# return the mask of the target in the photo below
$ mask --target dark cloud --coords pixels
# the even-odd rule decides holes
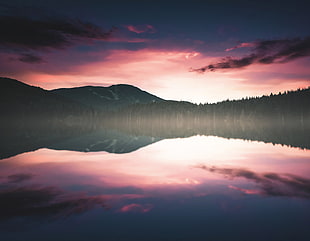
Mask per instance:
[[[19,61],[27,63],[42,63],[45,61],[42,58],[36,55],[32,54],[22,54],[18,59]]]
[[[0,38],[0,44],[6,46],[19,48],[34,49],[54,48],[59,49],[67,47],[73,44],[73,42],[80,39],[81,40],[103,40],[109,38],[113,30],[107,31],[102,30],[101,28],[91,23],[72,19],[46,19],[42,20],[38,19],[33,19],[21,16],[0,16],[1,33]]]
[[[8,219],[16,217],[25,216],[50,217],[64,217],[84,212],[98,206],[105,207],[104,200],[98,196],[88,196],[81,194],[74,194],[67,193],[54,187],[21,187],[19,188],[9,188],[0,191],[0,219]]]
[[[41,63],[43,60],[34,53],[45,51],[64,49],[79,43],[86,43],[93,40],[107,40],[117,28],[113,28],[109,31],[105,31],[100,27],[92,23],[87,22],[75,19],[61,18],[52,18],[38,19],[22,16],[13,16],[5,15],[0,17],[1,34],[0,35],[0,51],[5,52],[11,52],[21,54],[21,56],[16,60],[29,63]],[[23,53],[27,51],[27,55]]]
[[[33,178],[34,176],[33,174],[21,173],[17,174],[9,175],[7,178],[10,183],[17,183],[29,180]]]
[[[114,187],[101,186],[91,185],[72,185],[71,187],[70,185],[70,190],[87,190],[87,193],[95,195],[104,194],[104,195],[108,194],[109,195],[114,194],[112,195],[118,194],[116,195],[131,194],[144,194],[144,190],[140,188],[134,186]]]
[[[246,169],[238,168],[222,168],[213,166],[209,167],[204,165],[199,165],[195,167],[197,167],[207,171],[224,175],[227,178],[233,179],[236,178],[244,178],[248,180],[256,182],[259,186],[262,194],[269,196],[284,196],[293,197],[310,198],[310,179],[308,179],[294,175],[288,174],[267,173],[256,173],[252,171]]]
[[[280,63],[284,63],[303,57],[310,56],[310,37],[308,37],[303,39],[299,38],[279,40],[273,40],[259,41],[252,43],[253,48],[252,53],[244,57],[240,58],[225,57],[220,62],[210,64],[200,68],[192,69],[189,71],[203,73],[207,71],[213,71],[221,69],[233,69],[242,68],[248,66],[252,64],[265,64]],[[237,46],[227,50],[231,50],[241,47]],[[246,47],[252,47],[248,42]]]

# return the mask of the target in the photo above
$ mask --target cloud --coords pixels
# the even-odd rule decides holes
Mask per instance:
[[[153,207],[151,204],[141,205],[142,204],[131,203],[133,204],[126,205],[122,207],[119,211],[120,212],[136,212],[145,213],[150,211]]]
[[[240,48],[247,47],[253,47],[257,45],[255,42],[248,42],[250,43],[244,42],[246,43],[240,43],[240,44],[235,46],[231,48],[226,49],[225,51],[229,51]]]
[[[224,57],[222,60],[216,63],[212,63],[203,67],[195,69],[191,68],[190,71],[193,72],[203,73],[207,71],[215,71],[221,69],[236,69],[245,67],[254,64],[263,64],[282,63],[286,63],[294,60],[300,58],[310,56],[310,37],[308,37],[303,39],[299,38],[290,39],[258,41],[253,43],[243,43],[232,48],[225,50],[230,51],[237,48],[244,47],[254,47],[251,54],[245,56],[241,58]]]
[[[238,187],[236,187],[232,185],[228,185],[229,188],[232,189],[240,191],[246,194],[262,194],[260,190],[245,189]]]
[[[104,200],[99,196],[88,196],[81,194],[74,194],[66,193],[63,191],[54,187],[22,187],[18,188],[8,188],[0,191],[0,212],[1,214],[0,219],[8,219],[16,217],[25,216],[50,217],[64,217],[84,212],[98,206],[105,207]]]
[[[138,38],[122,37],[112,37],[108,39],[105,41],[110,42],[118,42],[123,43],[121,42],[126,43],[145,43],[153,41],[150,39],[142,38]]]
[[[42,63],[45,61],[42,58],[36,55],[32,54],[21,54],[19,58],[18,59],[19,61],[27,63]]]
[[[213,166],[209,167],[204,165],[199,165],[195,167],[211,172],[221,174],[230,179],[239,178],[244,178],[248,180],[256,182],[260,188],[260,193],[267,196],[278,196],[297,197],[310,199],[310,179],[305,178],[290,174],[265,173],[257,173],[246,169],[240,168],[222,168]],[[250,193],[250,191],[246,189],[240,189],[236,187],[232,188],[235,189],[246,193]],[[259,193],[259,191],[255,189],[255,193]],[[251,193],[254,194],[254,191]]]
[[[153,26],[148,24],[143,24],[145,25],[126,25],[125,27],[130,31],[138,34],[143,33],[155,33],[156,31],[156,30]]]
[[[34,176],[33,174],[21,173],[17,174],[9,175],[7,178],[10,183],[18,183],[32,179]]]
[[[36,51],[47,51],[64,49],[81,42],[85,43],[94,40],[108,40],[112,34],[117,29],[113,27],[110,31],[105,31],[100,27],[92,23],[87,22],[75,19],[65,18],[56,18],[38,19],[22,16],[9,16],[0,16],[1,33],[0,36],[0,51],[7,52],[22,53],[22,55],[17,59],[22,62],[33,63],[41,63],[42,59],[32,53]],[[25,51],[33,51],[30,53],[24,54]]]

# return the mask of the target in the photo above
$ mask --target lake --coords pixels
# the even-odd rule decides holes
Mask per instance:
[[[92,143],[88,137],[79,137],[78,142],[86,142],[78,147],[69,139],[61,143],[25,151],[7,158],[0,159],[0,225],[1,239],[6,241],[67,240],[99,240],[152,240],[156,241],[167,240],[264,240],[295,241],[310,240],[310,150],[276,144],[210,136],[197,135],[192,137],[182,138],[161,139],[152,137],[133,136],[123,143],[111,137],[109,143],[100,142]],[[101,145],[105,148],[95,148]]]

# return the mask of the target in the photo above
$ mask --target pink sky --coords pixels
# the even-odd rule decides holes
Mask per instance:
[[[95,4],[83,3],[75,3],[62,13],[58,13],[65,5],[63,1],[56,5],[56,0],[42,7],[47,10],[34,15],[30,8],[14,7],[9,4],[4,8],[8,12],[2,16],[3,29],[0,41],[0,76],[14,78],[26,83],[48,89],[83,86],[87,85],[106,86],[114,84],[131,84],[165,99],[182,100],[198,103],[210,103],[230,99],[237,99],[245,97],[266,95],[310,86],[310,38],[304,22],[308,17],[307,7],[298,4],[299,14],[290,17],[291,24],[287,24],[287,12],[279,10],[278,5],[267,5],[274,8],[272,12],[266,11],[267,16],[258,11],[267,4],[257,3],[257,9],[242,4],[237,8],[234,2],[225,4],[204,2],[197,4],[173,4],[168,1],[162,4],[125,3],[119,4],[106,1],[99,1]],[[282,3],[281,8],[291,11],[291,7]],[[158,14],[150,14],[157,7]],[[247,16],[252,11],[251,19]],[[30,6],[36,4],[30,1]],[[120,14],[121,9],[125,10]]]
[[[228,99],[237,99],[249,96],[259,96],[282,91],[308,87],[310,83],[309,59],[303,58],[284,64],[272,64],[266,65],[254,64],[241,69],[220,70],[201,74],[188,71],[192,68],[200,67],[205,63],[211,63],[221,59],[220,54],[215,52],[209,54],[191,50],[144,48],[139,50],[109,50],[91,51],[84,53],[71,49],[69,53],[53,52],[47,54],[45,62],[38,64],[31,64],[14,61],[14,55],[0,54],[0,60],[11,59],[10,61],[6,61],[3,67],[5,76],[12,77],[24,82],[47,89],[82,86],[86,85],[107,86],[114,84],[131,84],[165,99],[184,100],[198,103],[215,102]]]

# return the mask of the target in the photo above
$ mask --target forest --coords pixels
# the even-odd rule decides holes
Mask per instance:
[[[310,148],[310,88],[307,88],[259,97],[246,98],[238,100],[227,100],[222,102],[210,104],[194,104],[189,102],[175,101],[165,101],[142,104],[136,104],[107,113],[98,114],[100,120],[98,124],[106,128],[117,129],[135,135],[145,135],[163,138],[188,137],[194,135],[211,135],[220,136],[228,138],[237,138],[284,144],[291,146],[297,146],[303,148]]]
[[[166,125],[178,127],[194,126],[201,125],[209,127],[218,127],[238,124],[245,127],[253,125],[266,126],[273,125],[289,127],[297,127],[306,130],[310,124],[310,88],[305,89],[300,89],[296,91],[287,91],[283,93],[273,94],[267,96],[247,98],[236,100],[227,100],[222,102],[210,104],[194,104],[189,102],[177,101],[167,101],[155,102],[144,104],[135,104],[107,113],[101,113],[100,118],[106,124],[112,123],[117,124],[131,123],[133,125],[147,125],[152,124],[161,126]]]

